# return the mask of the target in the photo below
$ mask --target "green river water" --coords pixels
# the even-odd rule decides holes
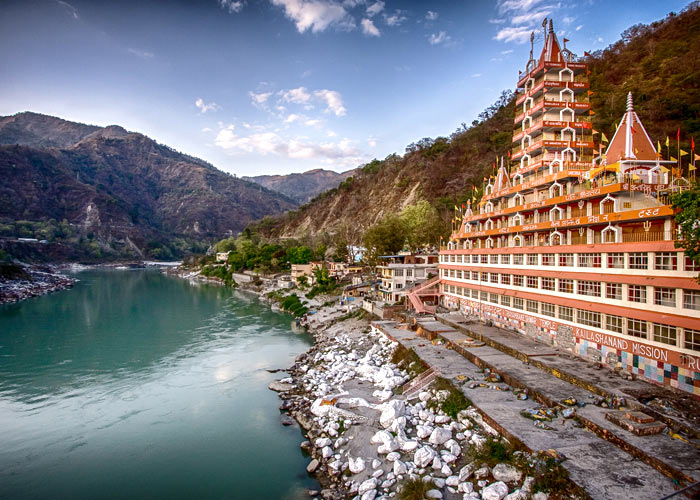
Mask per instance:
[[[270,499],[304,498],[304,490],[318,486],[305,472],[306,459],[301,455],[299,428],[280,426],[279,399],[266,385],[285,374],[269,374],[266,369],[285,368],[312,343],[310,336],[291,331],[291,317],[271,311],[252,296],[214,285],[197,285],[150,270],[93,270],[76,273],[79,283],[71,290],[0,307],[0,498],[195,498]]]

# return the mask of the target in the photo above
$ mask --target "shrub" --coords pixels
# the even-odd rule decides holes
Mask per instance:
[[[400,500],[423,500],[428,492],[431,488],[431,484],[424,481],[420,478],[415,479],[406,479],[400,483],[398,490],[397,499]]]

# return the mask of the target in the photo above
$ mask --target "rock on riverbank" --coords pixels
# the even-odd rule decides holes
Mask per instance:
[[[0,304],[14,303],[29,298],[43,295],[72,287],[78,280],[58,273],[56,267],[45,265],[7,264],[13,268],[0,275]]]
[[[397,344],[380,333],[372,333],[366,321],[354,319],[338,322],[329,314],[327,322],[314,322],[311,328],[317,343],[306,353],[301,355],[289,371],[291,377],[281,382],[295,387],[280,394],[284,401],[281,408],[289,412],[305,430],[307,439],[302,446],[311,456],[310,468],[324,487],[323,498],[356,498],[360,500],[395,497],[399,488],[407,480],[421,480],[427,482],[427,498],[512,500],[531,498],[533,480],[509,464],[498,464],[492,469],[469,457],[487,441],[488,434],[493,432],[473,409],[462,411],[453,419],[439,408],[449,392],[433,390],[422,391],[416,400],[407,401],[395,390],[410,379],[405,367],[391,362]]]

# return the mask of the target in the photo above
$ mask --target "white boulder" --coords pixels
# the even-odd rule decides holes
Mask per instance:
[[[498,481],[486,487],[482,492],[482,500],[502,500],[508,493],[508,486],[504,482]]]
[[[510,465],[501,463],[496,465],[492,470],[492,474],[494,478],[498,481],[502,481],[508,483],[519,482],[523,474],[514,467]]]
[[[358,457],[354,459],[352,457],[348,457],[349,469],[353,474],[357,474],[365,470],[366,466],[364,458]]]
[[[447,429],[439,427],[436,427],[431,433],[429,438],[429,442],[434,445],[439,446],[452,438],[451,431]]]

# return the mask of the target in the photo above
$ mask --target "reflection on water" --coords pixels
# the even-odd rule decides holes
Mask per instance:
[[[268,311],[254,298],[217,286],[191,284],[150,271],[89,271],[79,273],[80,283],[72,290],[0,308],[0,457],[0,498],[49,496],[81,498],[132,496],[230,498],[285,498],[314,485],[304,472],[305,461],[300,454],[298,429],[280,427],[277,396],[266,389],[273,376],[265,370],[288,366],[310,343],[308,336],[291,333],[289,317]]]

